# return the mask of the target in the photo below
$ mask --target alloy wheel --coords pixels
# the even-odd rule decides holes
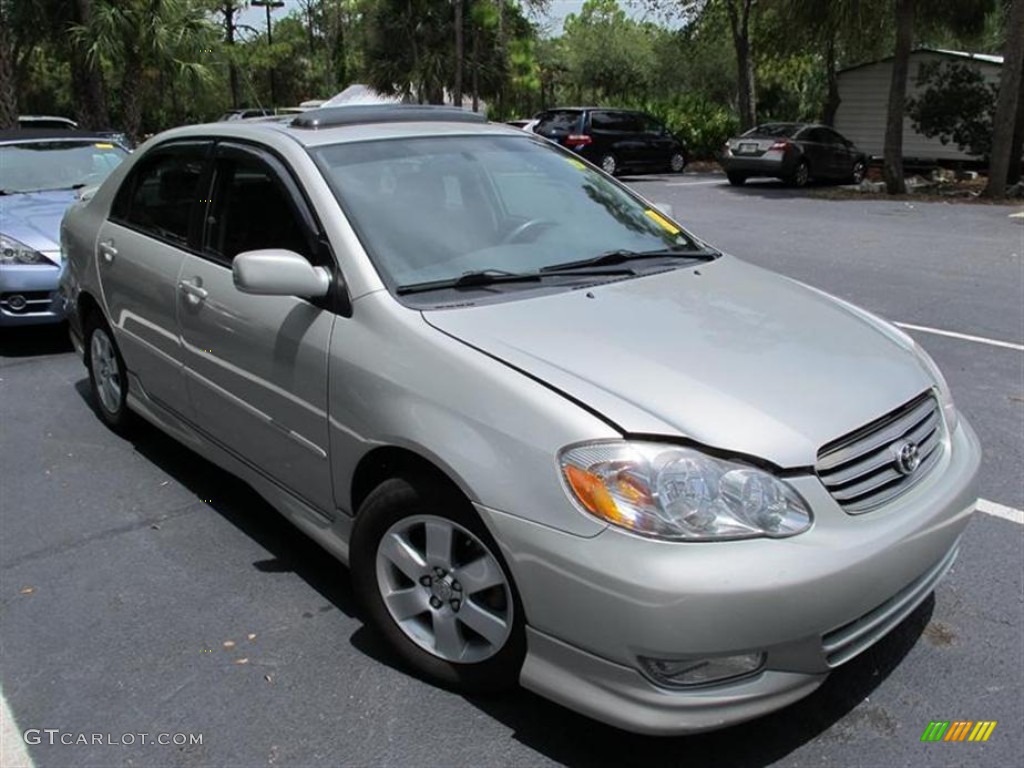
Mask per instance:
[[[513,625],[513,601],[510,587],[502,567],[487,546],[469,530],[447,518],[431,515],[416,515],[399,521],[389,528],[378,544],[375,563],[378,588],[388,613],[404,634],[425,651],[446,661],[460,663],[480,662],[497,654],[508,641]]]
[[[122,383],[117,356],[113,343],[105,330],[97,327],[92,333],[90,347],[90,363],[97,392],[102,406],[109,414],[116,414],[121,406]]]

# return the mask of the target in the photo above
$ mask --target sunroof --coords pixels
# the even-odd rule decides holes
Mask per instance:
[[[380,104],[382,105],[356,105],[320,108],[307,111],[295,117],[291,124],[294,128],[313,129],[363,124],[403,122],[449,122],[486,123],[486,117],[482,114],[448,106]]]

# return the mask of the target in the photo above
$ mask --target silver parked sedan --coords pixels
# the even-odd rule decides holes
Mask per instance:
[[[61,232],[68,263],[61,283],[73,337],[88,369],[99,417],[119,430],[137,414],[249,483],[307,534],[349,565],[368,620],[416,673],[459,690],[494,690],[515,682],[616,727],[658,735],[717,728],[773,711],[813,691],[837,667],[875,643],[923,601],[951,566],[975,502],[980,447],[932,360],[903,332],[856,307],[717,251],[598,169],[541,138],[455,110],[387,106],[322,108],[285,123],[224,123],[175,129],[152,139],[116,171],[91,200],[69,210]]]

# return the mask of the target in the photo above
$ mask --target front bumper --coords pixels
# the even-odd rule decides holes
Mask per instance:
[[[57,291],[60,268],[55,266],[4,265],[0,269],[0,327],[35,325],[57,323],[63,320],[63,306]]]
[[[648,540],[611,528],[587,540],[479,506],[479,512],[501,545],[520,592],[530,628],[528,654],[520,678],[524,686],[597,719],[636,732],[671,735],[722,727],[771,712],[812,692],[832,669],[872,646],[924,600],[955,560],[957,542],[975,506],[980,447],[973,431],[962,417],[943,457],[926,478],[885,508],[858,516],[846,515],[813,476],[790,480],[810,503],[816,518],[810,531],[788,539],[703,543],[673,543]],[[746,653],[766,653],[765,665],[751,677],[686,690],[663,688],[641,673],[638,656],[668,659],[702,658]]]

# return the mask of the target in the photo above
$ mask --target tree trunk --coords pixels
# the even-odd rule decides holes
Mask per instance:
[[[1010,155],[1010,164],[1007,176],[1007,185],[1013,185],[1019,183],[1024,175],[1024,161],[1021,156],[1024,152],[1024,74],[1022,74],[1018,96],[1016,123]]]
[[[463,63],[464,59],[463,24],[463,0],[454,0],[455,51],[455,68],[453,102],[454,106],[461,108],[463,103]]]
[[[999,199],[1005,197],[1007,179],[1011,163],[1011,154],[1018,111],[1018,100],[1020,96],[1022,71],[1024,64],[1024,0],[1013,0],[1007,24],[1003,66],[1001,72],[1000,85],[993,127],[993,142],[988,183],[984,192],[985,196]]]
[[[835,39],[837,33],[833,27],[830,31],[826,47],[826,70],[827,94],[822,118],[824,125],[834,126],[837,112],[841,102],[838,85]]]
[[[903,128],[910,53],[912,49],[915,15],[915,0],[896,0],[896,43],[891,68],[891,76],[884,149],[884,175],[887,192],[891,194],[902,194],[906,192],[906,186],[903,167]]]
[[[234,57],[235,33],[235,15],[237,8],[233,0],[227,0],[221,9],[224,16],[225,32],[225,41],[228,48],[229,68],[229,84],[232,109],[238,109],[240,104],[240,95],[238,69]]]
[[[7,18],[7,4],[0,1],[0,129],[12,129],[18,127],[18,108],[14,66],[14,55],[9,22]]]
[[[89,55],[83,45],[72,42],[70,60],[73,87],[72,94],[76,109],[76,116],[82,128],[94,130],[107,130],[110,126],[109,113],[103,77],[99,62]],[[78,25],[88,26],[92,16],[92,0],[77,0],[75,7]]]
[[[472,108],[474,113],[479,112],[479,55],[480,31],[478,23],[473,25],[472,58],[471,86],[472,94]]]
[[[125,61],[122,83],[122,108],[123,130],[133,144],[137,144],[140,138],[141,116],[141,93],[143,74],[143,68],[141,59],[136,52],[130,52]]]
[[[754,66],[749,33],[749,24],[753,0],[728,0],[727,7],[737,61],[737,83],[738,105],[741,130],[746,130],[756,125],[756,100]]]

